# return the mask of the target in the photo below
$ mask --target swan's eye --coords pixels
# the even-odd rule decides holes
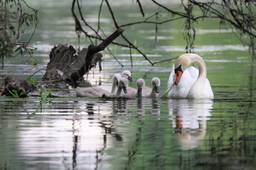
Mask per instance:
[[[131,83],[133,80],[131,76],[128,76],[128,79]]]
[[[182,65],[181,64],[179,65],[175,68],[175,71],[176,75],[179,71],[183,72]]]

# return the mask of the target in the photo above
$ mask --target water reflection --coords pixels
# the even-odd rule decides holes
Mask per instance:
[[[137,114],[140,116],[145,116],[146,109],[149,109],[150,110],[152,115],[156,117],[160,120],[160,115],[161,111],[160,104],[160,99],[158,98],[139,98],[135,99],[137,100]],[[151,108],[148,108],[149,107]]]
[[[206,134],[207,125],[207,121],[210,119],[213,102],[210,100],[203,100],[199,101],[191,100],[169,100],[168,102],[169,114],[171,118],[172,122],[172,126],[174,129],[176,138],[182,149],[187,150],[195,148],[199,146],[204,138]]]

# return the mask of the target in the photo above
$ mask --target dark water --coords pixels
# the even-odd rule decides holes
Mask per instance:
[[[256,165],[256,112],[255,98],[256,86],[256,72],[254,65],[250,63],[247,47],[242,46],[230,29],[225,28],[219,29],[217,22],[213,21],[197,24],[197,38],[195,44],[195,51],[204,57],[208,71],[208,78],[211,82],[215,96],[215,100],[171,100],[160,99],[106,100],[69,97],[71,98],[52,98],[49,103],[40,103],[40,99],[35,97],[20,99],[5,97],[0,97],[0,169],[16,170],[23,169],[118,169],[213,169],[255,169]],[[53,45],[62,42],[77,45],[77,41],[72,18],[69,10],[71,2],[67,1],[57,2],[48,0],[43,2],[30,1],[35,7],[40,9],[40,19],[39,27],[33,40],[33,45],[38,48],[35,57],[40,64],[33,66],[29,63],[30,58],[22,57],[10,58],[7,62],[5,69],[1,71],[1,75],[11,75],[26,76],[45,66],[48,61],[48,54]],[[176,56],[184,52],[185,42],[182,35],[183,21],[179,21],[175,24],[159,26],[159,33],[158,42],[154,43],[154,26],[149,25],[127,28],[125,34],[135,41],[149,56],[154,61]],[[139,55],[133,50],[134,68],[130,68],[129,50],[117,47],[111,46],[111,50],[115,55],[126,67],[122,69],[106,50],[104,54],[103,72],[94,69],[87,77],[93,84],[97,84],[101,81],[103,85],[110,85],[112,74],[123,69],[130,69],[135,79],[143,76],[148,84],[153,76],[161,77],[161,93],[165,90],[167,81],[171,67],[171,63],[165,63],[152,67]],[[110,1],[118,15],[120,22],[137,20],[138,10],[131,7],[136,2],[124,4]],[[82,1],[90,24],[97,24],[97,11],[100,1]],[[103,26],[111,32],[114,30],[111,19],[105,9],[102,18]],[[148,13],[154,9],[149,3],[145,8]],[[81,46],[86,47],[88,42],[82,39]],[[45,72],[41,71],[35,76],[40,77]],[[130,85],[135,87],[135,82]]]

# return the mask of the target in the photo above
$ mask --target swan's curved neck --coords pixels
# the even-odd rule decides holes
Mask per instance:
[[[198,78],[203,77],[205,78],[207,74],[206,67],[206,65],[204,61],[200,56],[196,54],[192,54],[190,58],[191,58],[191,63],[193,63],[198,64],[199,70],[199,74]]]

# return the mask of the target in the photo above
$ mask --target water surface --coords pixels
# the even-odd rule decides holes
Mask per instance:
[[[123,169],[245,169],[255,169],[256,165],[256,140],[255,85],[256,81],[254,64],[250,63],[247,47],[241,45],[238,39],[230,28],[219,28],[216,21],[206,21],[206,23],[197,23],[198,32],[195,44],[195,51],[204,57],[207,65],[208,74],[215,96],[215,100],[172,100],[160,99],[106,100],[70,97],[64,98],[52,98],[50,103],[40,104],[40,99],[36,97],[31,97],[24,99],[18,99],[7,97],[0,97],[0,169],[16,170],[21,169]],[[30,1],[32,5],[40,10],[39,26],[32,43],[37,49],[35,56],[39,63],[37,66],[31,66],[29,57],[22,57],[11,58],[7,61],[5,69],[0,71],[1,75],[8,75],[27,76],[37,70],[46,66],[50,49],[56,44],[61,42],[78,46],[72,18],[69,11],[71,2],[66,0],[61,2],[50,1],[38,2]],[[151,67],[140,55],[132,50],[134,66],[131,68],[129,50],[111,45],[112,53],[126,66],[122,68],[108,52],[104,50],[103,72],[99,72],[97,68],[91,71],[87,78],[94,84],[111,85],[111,75],[124,69],[130,69],[133,73],[134,79],[144,77],[148,86],[152,77],[157,76],[161,78],[161,93],[165,90],[172,63],[164,63]],[[127,28],[125,34],[147,53],[151,60],[156,61],[177,56],[184,52],[185,42],[182,32],[184,21],[178,21],[176,23],[159,26],[159,32],[158,43],[154,42],[154,25],[146,25]],[[111,1],[120,21],[134,21],[140,15],[138,9]],[[90,24],[97,24],[97,12],[100,1],[83,1],[86,15]],[[105,9],[101,21],[108,34],[114,30],[111,18]],[[84,38],[81,42],[81,47],[86,47],[89,42]],[[147,14],[153,9],[149,3],[146,7]],[[42,77],[44,70],[36,74],[37,79]],[[135,82],[130,85],[135,87]]]

